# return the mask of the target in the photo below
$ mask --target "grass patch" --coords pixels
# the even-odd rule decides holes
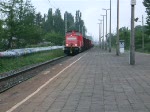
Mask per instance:
[[[63,50],[62,49],[58,49],[56,50],[48,51],[36,53],[31,54],[19,57],[3,58],[0,59],[0,73],[8,72],[9,71],[18,69],[22,67],[30,65],[39,63],[47,61],[53,59],[57,57],[64,56]]]
[[[150,51],[146,50],[143,51],[143,49],[137,49],[136,52],[145,53],[150,54]]]

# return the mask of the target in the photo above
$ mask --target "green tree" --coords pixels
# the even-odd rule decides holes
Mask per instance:
[[[75,30],[79,31],[80,33],[81,31],[81,27],[82,29],[81,22],[81,13],[78,9],[76,12],[75,23]]]
[[[67,30],[70,31],[74,29],[75,28],[74,19],[73,15],[70,13],[67,12],[67,10],[64,14],[64,22],[66,21],[65,18],[66,19],[65,15],[67,15]]]
[[[64,40],[64,30],[65,21],[62,19],[60,10],[56,9],[55,13],[53,14],[51,7],[48,11],[48,14],[44,14],[44,17],[42,17],[41,13],[36,13],[35,10],[34,6],[31,4],[31,0],[1,0],[0,3],[0,12],[4,17],[0,19],[0,43],[4,43],[0,45],[0,49],[8,49],[24,47],[28,45],[35,44],[37,44],[41,42],[45,39],[45,40],[53,43],[56,45],[62,45],[62,44]],[[80,33],[81,31],[85,37],[86,32],[86,28],[84,24],[84,21],[81,19],[82,15],[80,11],[76,11],[76,19],[74,23],[74,18],[70,12],[69,14],[66,10],[67,16],[67,20],[68,30],[79,30],[79,25],[80,27]]]
[[[59,9],[56,9],[55,13],[53,17],[54,18],[53,23],[54,21],[53,25],[54,27],[54,31],[61,34],[64,34],[65,30],[64,32],[64,22],[61,16],[61,13]]]
[[[150,5],[150,0],[143,0],[143,4],[146,8],[147,17],[146,20],[146,25],[147,23],[146,30],[147,28],[146,33],[149,34],[150,34],[150,7],[149,9]]]
[[[128,27],[123,27],[119,29],[119,33],[120,31],[119,36],[120,40],[124,40],[125,44],[125,49],[129,49],[130,43],[130,30],[128,30]],[[111,34],[111,37],[112,47],[116,47],[116,42],[117,34]],[[109,41],[109,36],[108,38],[108,43]]]
[[[128,27],[123,27],[119,29],[120,34],[119,32],[119,34],[120,40],[124,40],[125,44],[125,49],[129,49],[130,45],[130,30],[128,30]]]
[[[45,36],[45,40],[48,42],[50,42],[54,45],[63,45],[64,40],[63,35],[60,34],[55,32],[50,32],[52,33],[47,33]]]
[[[20,11],[21,12],[20,14],[22,18],[22,20],[20,17],[19,22],[18,29],[19,27],[18,36],[18,41],[17,45],[20,45],[20,43],[22,47],[22,43],[25,47],[25,45],[32,44],[36,44],[40,42],[41,42],[42,38],[42,28],[41,30],[42,24],[42,17],[40,13],[37,13],[36,15],[34,7],[32,5],[30,0],[25,0],[27,1],[23,3],[26,5],[22,6],[24,5],[21,5],[22,7]]]
[[[4,35],[3,25],[3,21],[1,19],[0,21],[0,50],[4,49],[3,48],[3,42],[2,42]]]
[[[17,20],[17,16],[18,10],[17,4],[20,2],[18,0],[14,0],[6,1],[8,0],[1,2],[0,3],[1,10],[0,8],[1,13],[3,13],[7,16],[6,17],[5,21],[4,21],[6,25],[7,35],[8,43],[7,47],[8,49],[12,47],[13,37],[16,37]]]
[[[80,31],[78,32],[83,33],[84,37],[87,31],[86,28],[84,24],[84,21],[82,19],[82,13],[78,10],[76,11],[75,24],[75,30]]]
[[[54,24],[53,20],[53,16],[52,9],[51,7],[48,11],[48,13],[47,17],[44,18],[47,18],[44,25],[44,28],[46,32],[52,32],[53,30],[53,22]]]
[[[43,19],[41,13],[40,12],[36,14],[36,25],[42,27],[43,25]]]
[[[35,18],[35,10],[33,6],[32,5],[30,0],[26,0],[25,2],[22,0],[6,0],[2,2],[0,2],[1,10],[1,11],[5,16],[4,22],[5,26],[4,28],[7,35],[5,36],[5,40],[9,41],[8,42],[7,47],[7,49],[10,49],[14,47],[18,47],[17,48],[22,46],[23,43],[25,45],[32,42],[34,43],[40,41],[39,34],[38,36],[36,35],[40,33],[39,32],[35,33],[37,31],[39,31],[38,25],[36,25]],[[33,40],[34,38],[34,41],[29,41],[32,40]],[[13,40],[14,38],[15,40],[15,41]]]
[[[45,36],[44,40],[52,43],[56,45],[62,45],[64,38],[64,22],[61,16],[61,13],[59,9],[56,9],[55,13],[53,15],[52,10],[53,9],[49,9],[48,14],[46,17],[45,14],[43,19],[44,25],[45,34],[44,38]]]
[[[139,25],[135,27],[135,49],[137,50],[138,49],[142,49],[142,27],[143,26]]]
[[[150,33],[150,0],[143,0],[143,4],[146,8],[147,17],[146,20],[146,28],[145,33],[148,35],[144,36],[145,40],[144,43],[145,41],[145,50],[149,52],[150,52],[150,43],[149,45],[150,41],[150,35],[149,37]]]

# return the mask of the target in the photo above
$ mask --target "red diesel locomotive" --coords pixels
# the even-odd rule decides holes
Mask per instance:
[[[91,46],[92,48],[92,44],[91,40],[84,38],[80,32],[72,31],[71,32],[67,32],[66,34],[65,41],[64,53],[69,55],[72,54],[78,54],[78,53],[90,48]]]

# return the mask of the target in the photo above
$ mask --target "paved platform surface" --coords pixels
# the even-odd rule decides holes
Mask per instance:
[[[13,111],[14,112],[150,112],[150,55],[140,53],[136,53],[136,65],[132,66],[128,64],[129,60],[129,53],[122,54],[121,56],[116,56],[114,50],[111,54],[105,51],[102,51],[98,48],[94,48],[85,53],[79,54],[79,55],[84,55],[81,59],[69,67],[56,78],[40,91],[28,100]]]

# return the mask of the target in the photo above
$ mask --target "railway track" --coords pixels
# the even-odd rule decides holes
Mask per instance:
[[[0,74],[0,93],[1,93],[7,90],[20,83],[22,83],[22,82],[27,80],[37,75],[39,71],[41,71],[45,69],[46,68],[51,65],[52,61],[53,62],[59,63],[60,61],[64,61],[62,60],[68,56],[62,56],[57,58],[56,58],[49,61],[48,61],[34,65],[33,65],[19,69],[19,70],[8,72],[10,73]]]

